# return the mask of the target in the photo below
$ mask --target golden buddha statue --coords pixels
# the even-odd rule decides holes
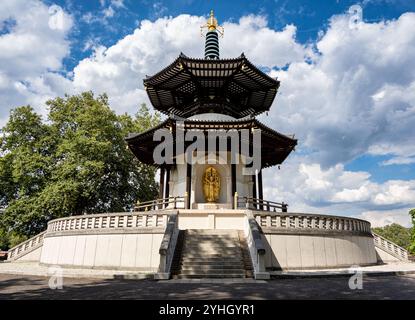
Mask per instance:
[[[203,188],[205,199],[206,201],[210,203],[215,202],[219,199],[220,187],[220,176],[218,172],[215,168],[211,167],[208,167],[205,171],[202,182],[203,182]]]

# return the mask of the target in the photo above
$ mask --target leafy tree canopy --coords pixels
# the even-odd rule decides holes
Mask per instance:
[[[374,232],[387,239],[408,250],[411,244],[411,228],[406,228],[396,223],[394,223],[383,227],[373,228],[373,232]]]
[[[92,92],[86,92],[79,95],[69,96],[48,101],[49,113],[46,123],[30,106],[19,107],[11,111],[9,121],[1,131],[0,140],[0,206],[7,207],[0,220],[0,246],[5,247],[21,240],[34,235],[45,229],[48,221],[55,218],[86,213],[115,212],[129,210],[137,200],[143,201],[154,199],[157,194],[157,184],[154,179],[155,168],[141,164],[127,148],[124,138],[130,132],[141,132],[159,123],[160,119],[159,114],[152,115],[144,103],[134,117],[126,114],[117,115],[109,108],[107,95],[95,97]]]
[[[415,255],[415,209],[411,209],[409,212],[410,217],[411,215],[412,222],[413,228],[412,226],[411,239],[411,245],[409,247],[409,251],[413,254]]]

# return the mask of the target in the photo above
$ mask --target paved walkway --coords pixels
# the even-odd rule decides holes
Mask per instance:
[[[64,269],[63,288],[54,290],[49,288],[50,276],[50,268],[34,263],[0,263],[0,299],[411,299],[415,299],[415,263],[397,263],[363,268],[363,288],[354,290],[349,288],[350,269],[322,270],[297,271],[281,273],[283,277],[267,281],[258,281],[251,279],[244,279],[180,280],[157,281],[145,279],[146,275],[128,271],[95,270],[87,269]],[[284,278],[288,274],[293,277]]]
[[[144,279],[153,277],[152,273],[139,272],[128,270],[104,270],[92,269],[70,268],[64,268],[62,271],[64,277],[83,278],[88,278],[111,279],[117,278],[132,279]],[[28,275],[39,276],[49,276],[55,271],[47,266],[40,265],[35,262],[16,262],[12,263],[4,262],[0,262],[0,274]],[[396,262],[383,265],[369,266],[356,268],[366,274],[379,274],[383,275],[392,274],[415,274],[415,263]],[[355,268],[337,268],[339,269],[315,270],[301,270],[281,271],[271,272],[274,277],[322,277],[344,275],[348,276]],[[222,282],[224,280],[217,280]]]
[[[186,283],[175,281],[133,280],[64,278],[62,289],[49,289],[49,277],[13,275],[0,274],[0,299],[136,299],[179,299],[183,300],[200,299],[410,299],[415,300],[415,275],[393,276],[381,276],[377,277],[363,276],[363,289],[350,290],[349,285],[349,279],[345,277],[288,279],[279,279],[264,281],[234,283],[227,281],[219,283],[204,283],[192,282]]]

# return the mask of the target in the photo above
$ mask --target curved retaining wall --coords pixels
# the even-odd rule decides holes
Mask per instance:
[[[265,248],[264,263],[266,270],[295,269],[314,269],[376,264],[377,260],[374,242],[369,222],[353,218],[299,213],[275,213],[262,211],[240,210],[210,210],[183,210],[179,209],[129,213],[103,214],[70,217],[54,220],[49,223],[47,231],[43,236],[43,245],[41,249],[40,260],[42,264],[95,268],[128,269],[147,271],[157,271],[160,264],[160,255],[159,251],[166,227],[169,214],[178,213],[179,228],[237,229],[244,230],[248,215],[254,218],[260,228],[262,240]],[[16,254],[20,254],[16,248]]]
[[[54,220],[48,224],[48,228],[43,240],[43,246],[40,258],[42,264],[67,266],[96,268],[129,269],[148,271],[155,271],[159,268],[160,259],[159,250],[167,223],[168,210],[161,213],[122,213],[79,216]]]
[[[306,269],[314,269],[340,267],[345,267],[355,265],[369,265],[377,263],[377,257],[369,222],[363,220],[345,217],[299,213],[266,213],[259,211],[253,211],[256,220],[262,231],[262,238],[266,247],[265,266],[267,270]]]

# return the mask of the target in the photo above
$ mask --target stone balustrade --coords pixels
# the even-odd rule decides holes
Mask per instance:
[[[375,246],[385,251],[394,256],[398,259],[404,261],[408,261],[408,251],[389,240],[375,233],[372,233],[373,235]]]
[[[168,211],[160,212],[153,212],[149,211],[147,212],[131,213],[127,212],[123,213],[97,214],[92,215],[78,216],[56,219],[49,222],[47,230],[48,234],[59,232],[86,230],[99,230],[103,231],[108,230],[146,228],[163,228],[167,225]]]
[[[267,228],[268,230],[289,231],[301,232],[301,230],[306,231],[312,231],[316,232],[320,231],[335,232],[345,232],[364,233],[370,235],[371,233],[370,223],[366,221],[354,218],[325,215],[298,213],[266,213],[254,212],[255,219],[261,228]]]
[[[46,231],[45,231],[27,240],[12,248],[8,251],[8,260],[11,261],[18,259],[21,255],[26,254],[31,251],[34,250],[39,247],[43,244],[44,235],[46,234]]]
[[[177,213],[169,215],[167,226],[159,249],[160,259],[160,263],[158,273],[154,276],[158,279],[170,279],[170,272],[171,266],[173,259],[179,232],[178,225],[178,217]]]

